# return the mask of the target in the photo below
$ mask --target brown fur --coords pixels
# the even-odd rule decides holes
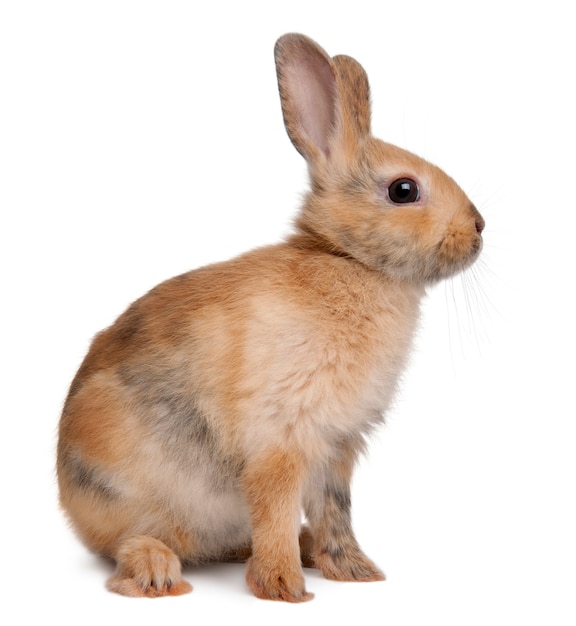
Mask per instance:
[[[370,135],[369,85],[362,67],[350,57],[330,57],[312,41],[298,34],[280,38],[275,51],[284,118],[290,138],[309,163],[312,186],[296,222],[296,232],[283,243],[253,251],[234,260],[196,270],[164,282],[136,302],[109,328],[97,335],[71,386],[60,423],[58,469],[61,502],[78,534],[90,549],[114,559],[118,566],[108,585],[111,590],[130,596],[176,595],[192,589],[181,576],[181,562],[248,559],[247,582],[258,597],[299,602],[313,597],[305,589],[302,565],[318,567],[326,577],[337,580],[383,580],[383,573],[361,552],[351,526],[350,482],[357,457],[364,449],[366,435],[382,421],[405,363],[426,285],[465,268],[479,255],[483,220],[458,186],[439,169]],[[417,201],[396,205],[387,191],[392,182],[404,176],[415,180],[421,192]],[[300,529],[301,512],[306,515],[308,527]]]

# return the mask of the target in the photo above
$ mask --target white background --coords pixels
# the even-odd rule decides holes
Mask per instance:
[[[294,624],[371,622],[385,624],[575,624],[576,554],[574,352],[575,156],[574,19],[568,2],[351,1],[229,2],[20,1],[0,3],[0,221],[2,434],[0,438],[2,551],[0,620],[20,625],[57,619],[59,624],[182,623]],[[486,217],[485,252],[473,272],[430,290],[416,348],[397,403],[358,471],[354,485],[354,520],[361,544],[389,576],[383,584],[330,583],[307,569],[307,587],[317,595],[311,603],[293,606],[255,600],[246,589],[242,566],[219,565],[185,570],[195,592],[177,599],[129,600],[106,592],[103,584],[112,567],[86,552],[58,512],[53,466],[57,420],[66,389],[94,333],[110,323],[131,301],[164,278],[281,238],[288,230],[305,184],[305,165],[284,134],[272,54],[275,38],[287,31],[304,31],[332,53],[348,53],[363,62],[372,83],[374,134],[431,159],[457,179]]]

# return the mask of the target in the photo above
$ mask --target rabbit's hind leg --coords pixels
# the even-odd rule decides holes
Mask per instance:
[[[115,555],[117,566],[115,573],[107,582],[108,589],[119,594],[132,597],[152,597],[181,595],[192,591],[192,586],[182,578],[180,558],[162,542],[149,536],[133,536],[121,541]]]

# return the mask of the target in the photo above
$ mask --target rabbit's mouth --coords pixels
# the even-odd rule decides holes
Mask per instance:
[[[436,254],[436,261],[437,269],[436,274],[433,279],[438,280],[448,277],[464,270],[474,263],[479,256],[481,252],[483,245],[482,231],[484,227],[484,221],[481,217],[475,220],[473,228],[458,228],[450,229],[438,246]]]
[[[466,269],[475,262],[481,252],[483,246],[482,231],[484,227],[484,220],[479,217],[473,220],[468,220],[463,224],[451,225],[440,238],[435,240],[431,239],[426,253],[410,240],[388,238],[379,245],[379,253],[376,262],[370,264],[396,279],[429,283],[434,283],[454,275]]]

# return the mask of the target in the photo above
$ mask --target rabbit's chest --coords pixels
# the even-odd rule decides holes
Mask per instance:
[[[322,456],[328,455],[334,442],[369,429],[380,420],[393,398],[398,378],[404,367],[417,317],[417,311],[406,311],[399,307],[384,307],[372,306],[370,311],[335,317],[304,315],[299,312],[280,315],[281,302],[267,307],[254,315],[245,335],[243,376],[239,393],[240,413],[249,419],[258,435],[256,442],[253,435],[245,441],[249,447],[296,440],[300,447],[314,449]]]

